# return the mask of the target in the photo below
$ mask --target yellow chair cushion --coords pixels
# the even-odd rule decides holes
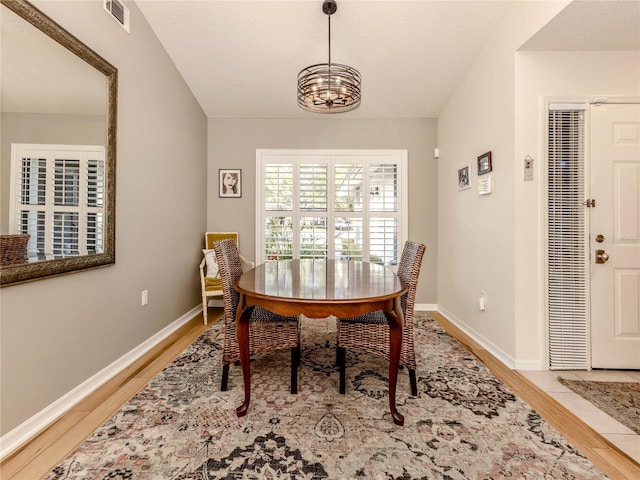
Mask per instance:
[[[222,286],[220,278],[205,277],[205,290],[221,290]]]

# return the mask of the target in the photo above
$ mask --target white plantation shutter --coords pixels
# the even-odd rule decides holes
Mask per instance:
[[[18,191],[20,196],[20,203],[23,205],[44,205],[46,192],[46,159],[42,158],[20,158],[20,176],[18,180],[20,184]]]
[[[86,219],[87,230],[86,234],[87,236],[86,243],[88,253],[95,253],[104,251],[104,231],[103,227],[104,223],[104,216],[102,212],[97,212],[93,213],[89,212]]]
[[[312,212],[322,215],[311,217],[305,216],[300,218],[299,227],[299,258],[328,258],[327,225],[328,202],[327,193],[327,164],[300,163],[298,176],[299,190],[299,210],[303,213]]]
[[[407,192],[406,151],[290,151],[257,150],[256,154],[257,166],[256,196],[258,216],[256,261],[292,258],[345,258],[369,261],[391,266],[398,265],[399,250],[404,243],[407,231],[406,216]]]
[[[79,223],[78,212],[54,212],[52,220],[52,252],[54,256],[58,256],[79,255]]]
[[[400,250],[398,247],[398,223],[396,218],[392,217],[372,217],[370,220],[369,239],[372,261],[386,265],[398,265]]]
[[[264,237],[264,245],[265,259],[270,260],[288,258],[292,258],[293,230],[293,209],[294,167],[288,158],[282,163],[272,163],[265,166],[263,185],[264,191],[264,202],[261,207],[265,214],[265,220],[259,231]]]
[[[86,179],[87,183],[87,207],[95,207],[100,208],[104,207],[105,193],[105,165],[103,160],[89,159],[87,163]]]
[[[54,179],[53,186],[54,190],[53,201],[54,205],[59,206],[78,207],[80,194],[80,158],[69,159],[63,158],[55,158],[54,163]]]
[[[28,256],[42,260],[103,252],[105,195],[106,176],[105,171],[104,146],[67,145],[12,144],[12,173],[9,230],[13,233],[28,233],[30,237],[28,247]]]
[[[284,164],[269,164],[265,166],[264,179],[264,197],[267,202],[263,208],[268,211],[291,211],[293,207],[293,164],[286,163]]]
[[[363,176],[364,165],[357,163],[353,164],[334,164],[334,173],[335,211],[340,212],[350,212],[348,211],[362,212],[363,208],[363,196],[362,187],[364,179]]]
[[[587,211],[584,204],[586,196],[585,175],[585,110],[578,108],[562,107],[558,110],[550,109],[548,120],[548,283],[549,353],[551,369],[588,369],[587,333],[588,317],[588,298],[587,271],[588,261],[586,221]]]
[[[369,187],[371,199],[370,211],[381,212],[387,211],[390,212],[396,212],[398,208],[397,186],[397,166],[392,164],[386,165],[372,165],[370,171],[370,182]]]
[[[31,233],[27,249],[27,254],[32,257],[44,252],[45,211],[42,209],[46,203],[47,165],[46,158],[28,157],[21,157],[19,160],[18,185],[16,189],[18,208],[16,212],[17,219],[17,230],[11,230],[23,233],[27,232]]]
[[[308,211],[327,212],[327,164],[301,164],[299,167],[299,207],[301,211]]]
[[[44,254],[45,250],[45,234],[46,216],[45,211],[39,210],[32,210],[20,209],[18,213],[17,228],[20,233],[29,233],[30,236],[27,248],[27,256],[36,256]]]

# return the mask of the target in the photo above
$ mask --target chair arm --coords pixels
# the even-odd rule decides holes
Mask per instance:
[[[205,285],[205,281],[204,279],[206,275],[205,274],[205,267],[206,263],[205,258],[203,258],[199,266],[200,279],[201,283],[202,290],[204,291]]]
[[[255,267],[255,263],[247,259],[241,255],[240,256],[241,264],[243,272],[250,270]]]

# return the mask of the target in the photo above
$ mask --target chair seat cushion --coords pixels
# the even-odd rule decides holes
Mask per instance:
[[[383,311],[379,310],[374,312],[360,316],[351,318],[339,318],[339,322],[350,324],[362,323],[367,324],[388,325],[388,321]]]
[[[260,307],[255,307],[252,313],[251,318],[251,322],[266,323],[292,323],[299,324],[300,319],[296,316],[289,317],[281,316]]]
[[[213,290],[218,290],[222,291],[222,283],[220,278],[219,277],[215,277],[215,278],[208,276],[204,278],[205,282],[205,289],[206,291]]]

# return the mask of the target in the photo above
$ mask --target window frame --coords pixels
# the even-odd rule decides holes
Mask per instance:
[[[264,200],[265,190],[265,165],[277,163],[290,164],[294,165],[294,175],[293,196],[299,198],[299,179],[296,175],[301,164],[327,163],[327,225],[335,225],[335,217],[347,217],[364,218],[367,222],[373,217],[389,217],[397,219],[397,260],[399,260],[404,243],[408,238],[408,150],[398,149],[256,149],[256,212],[255,235],[255,258],[257,263],[266,262],[266,238],[264,225],[267,217],[274,216],[274,211],[267,211]],[[397,169],[397,211],[378,211],[348,212],[335,210],[334,165],[348,163],[377,164],[395,164]],[[311,211],[294,210],[286,212],[286,217],[292,217],[294,226],[299,225],[300,217],[317,216]],[[335,242],[330,242],[327,246],[327,258],[331,259],[335,258]],[[369,259],[368,238],[363,244],[364,261]],[[370,179],[363,177],[363,189],[368,192]],[[293,257],[298,259],[301,251],[294,244]]]

